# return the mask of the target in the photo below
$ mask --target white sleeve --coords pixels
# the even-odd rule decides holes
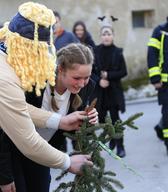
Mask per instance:
[[[56,129],[56,131],[59,127],[59,125],[62,115],[57,113],[53,113],[53,116],[52,114],[48,120],[47,120],[46,124],[47,128]]]

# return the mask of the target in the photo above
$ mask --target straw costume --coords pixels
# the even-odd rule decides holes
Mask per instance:
[[[55,51],[53,43],[52,30],[52,26],[55,22],[55,18],[51,10],[48,9],[44,6],[37,3],[28,2],[24,4],[19,7],[19,11],[10,23],[6,23],[0,34],[0,38],[6,38],[7,54],[7,61],[12,67],[15,71],[17,75],[20,79],[22,88],[26,91],[32,91],[32,86],[36,86],[36,91],[37,95],[40,95],[40,89],[44,88],[46,84],[47,79],[52,86],[55,82],[55,71],[54,73],[55,65]],[[50,49],[50,57],[48,57],[48,49]]]
[[[18,12],[11,21],[12,22],[6,24],[0,31],[0,39],[5,39],[5,43],[2,50],[0,46],[0,106],[1,110],[0,119],[0,125],[2,129],[9,137],[19,150],[27,157],[40,164],[50,167],[66,169],[70,166],[70,160],[69,156],[59,151],[52,147],[42,138],[38,134],[35,129],[34,124],[40,128],[53,128],[58,129],[59,122],[55,113],[44,111],[27,104],[25,100],[24,91],[31,91],[35,86],[36,94],[40,95],[40,89],[44,88],[47,80],[52,86],[55,84],[55,61],[56,59],[54,47],[52,40],[53,35],[52,32],[52,26],[55,22],[55,18],[52,11],[43,5],[32,2],[28,2],[21,5]],[[4,156],[6,160],[0,162],[0,176],[1,178],[3,169],[6,165],[7,160],[10,156],[7,155],[5,156],[1,153],[1,159],[2,161]],[[10,178],[7,183],[0,178],[0,184],[6,184],[11,182]],[[0,144],[0,150],[1,148],[1,142]],[[4,176],[8,176],[5,173]]]

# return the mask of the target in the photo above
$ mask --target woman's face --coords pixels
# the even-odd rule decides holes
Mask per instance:
[[[103,45],[108,46],[112,44],[113,42],[114,36],[112,30],[109,28],[103,28],[101,32],[101,41]]]
[[[76,35],[79,39],[83,37],[84,35],[84,29],[82,25],[77,25],[75,28],[75,33]]]
[[[92,65],[90,64],[82,64],[84,65],[78,64],[73,64],[73,68],[71,69],[64,69],[60,67],[59,71],[59,75],[62,82],[61,83],[64,88],[68,89],[71,93],[75,94],[79,93],[80,90],[85,86],[86,86],[89,81],[90,75],[91,77]]]

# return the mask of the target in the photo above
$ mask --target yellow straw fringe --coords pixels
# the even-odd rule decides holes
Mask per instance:
[[[5,40],[6,34],[8,30],[8,28],[9,22],[5,22],[3,26],[0,30],[0,40]]]
[[[7,52],[8,55],[7,58],[8,63],[12,66],[15,71],[17,75],[20,79],[22,88],[26,91],[32,91],[34,85],[38,96],[41,94],[40,89],[43,89],[46,85],[46,81],[50,81],[49,82],[53,87],[55,84],[55,73],[56,63],[55,59],[56,57],[51,54],[49,54],[48,48],[49,48],[48,44],[46,42],[38,41],[38,42],[22,37],[18,34],[17,33],[13,33],[9,31],[7,37],[6,36]]]
[[[19,8],[19,12],[22,16],[31,21],[34,22],[35,29],[34,30],[34,41],[23,37],[16,33],[9,31],[8,26],[8,22],[0,31],[0,39],[5,39],[5,43],[7,47],[7,61],[13,68],[20,79],[22,88],[26,91],[32,91],[33,87],[35,87],[36,93],[38,96],[41,95],[40,89],[43,89],[46,85],[47,80],[53,87],[55,84],[55,79],[56,59],[56,55],[55,48],[53,44],[53,35],[52,26],[55,22],[55,17],[52,11],[45,6],[44,5],[32,2],[28,2],[22,4]],[[50,26],[50,40],[49,45],[43,41],[39,41],[38,36],[38,29],[39,25],[49,28]]]
[[[55,25],[56,20],[52,10],[47,8],[46,6],[38,3],[32,2],[26,2],[28,3],[23,3],[23,4],[19,6],[19,10],[18,10],[21,15],[31,21],[40,25],[44,26],[48,28],[48,27],[53,25],[54,23]]]

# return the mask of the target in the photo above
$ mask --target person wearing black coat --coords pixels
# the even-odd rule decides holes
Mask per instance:
[[[113,125],[114,123],[121,118],[119,116],[119,111],[125,112],[125,103],[123,91],[121,83],[121,79],[127,75],[127,71],[124,57],[121,49],[114,45],[113,40],[113,29],[109,26],[105,26],[101,28],[101,39],[102,43],[95,47],[94,51],[95,57],[95,62],[93,66],[93,71],[92,76],[96,83],[96,95],[98,99],[97,104],[97,110],[99,114],[99,122],[104,124],[107,111],[111,112],[110,113]],[[121,157],[125,157],[125,151],[123,142],[123,138],[119,139],[111,140],[109,145],[112,150],[116,146],[117,148],[117,154]]]
[[[95,85],[95,82],[91,79],[90,79],[88,84],[83,88],[81,90],[78,95],[75,94],[71,94],[70,99],[70,106],[67,114],[69,114],[77,110],[84,110],[87,105],[89,105],[93,98],[93,94]],[[60,150],[66,152],[67,150],[67,148],[66,137],[62,134],[66,131],[58,130],[57,131],[50,140],[49,143],[56,148]],[[26,95],[26,100],[28,103],[33,105],[39,108],[41,108],[42,104],[42,102],[44,90],[42,91],[42,95],[39,97],[36,96],[35,91],[33,92],[27,92]],[[80,106],[76,109],[72,106],[72,102],[73,104],[74,100],[76,100],[78,96],[81,100],[82,102]]]
[[[36,189],[33,183],[36,183],[37,189],[37,190],[42,191],[47,191],[48,186],[43,183],[46,183],[48,179],[50,182],[50,179],[49,168],[36,163],[30,160],[23,155],[14,145],[5,133],[0,129],[0,155],[1,159],[0,164],[0,183],[1,185],[5,184],[10,183],[13,181],[15,176],[15,182],[22,184],[23,184],[22,175],[22,171],[21,169],[23,168],[25,172],[27,177],[29,177],[29,191],[32,191],[32,189]],[[68,112],[68,114],[73,112],[76,110],[84,110],[85,107],[90,104],[92,96],[94,89],[95,83],[94,81],[90,79],[88,84],[79,92],[79,96],[82,101],[81,105],[77,108],[79,109],[73,109],[75,108],[71,105],[78,96],[75,94],[71,94],[70,99],[70,106]],[[62,151],[66,152],[67,148],[66,137],[62,134],[65,132],[61,130],[57,130],[57,131],[50,140],[49,143],[54,147]],[[36,96],[35,91],[26,93],[26,100],[28,103],[33,105],[41,109],[42,103],[44,90],[42,90],[42,95],[38,97]],[[19,185],[19,190],[24,192],[25,189],[24,186]],[[75,146],[76,142],[72,142],[73,146],[74,148]],[[34,181],[32,181],[36,178],[38,178],[38,180]],[[32,175],[32,177],[29,176]],[[16,155],[11,155],[14,154]],[[13,171],[11,170],[14,169]]]
[[[59,65],[57,69],[56,86],[51,86],[47,85],[45,90],[41,90],[41,96],[36,96],[35,90],[32,92],[26,92],[26,101],[31,104],[39,108],[43,107],[47,110],[51,110],[50,107],[51,105],[52,110],[57,112],[64,116],[68,113],[72,114],[75,110],[77,116],[80,111],[84,113],[80,110],[84,110],[86,106],[90,104],[95,83],[89,78],[92,70],[93,57],[92,53],[89,48],[83,45],[79,44],[72,44],[67,46],[61,50],[57,53],[57,58]],[[15,185],[18,192],[32,192],[36,191],[41,192],[48,192],[51,178],[50,175],[50,168],[41,165],[30,160],[20,153],[19,151],[4,133],[2,139],[6,141],[0,143],[1,144],[9,144],[7,145],[0,147],[0,155],[2,154],[5,159],[5,152],[9,153],[7,154],[7,159],[10,160],[10,154],[12,157],[12,161],[5,164],[3,164],[9,166],[6,168],[1,166],[3,162],[0,160],[0,171],[2,167],[3,172],[0,178],[0,184],[5,184],[12,181],[14,176]],[[66,141],[62,131],[58,130],[53,130],[52,135],[49,135],[50,131],[46,128],[48,132],[39,133],[54,147],[62,151],[66,151]],[[94,109],[87,114],[90,123],[93,124],[97,122],[97,114],[96,109]],[[44,133],[50,138],[46,139]],[[4,183],[2,183],[2,179],[4,179]],[[9,175],[4,175],[9,172]],[[62,90],[64,94],[61,94]],[[55,102],[53,105],[53,99]],[[55,111],[55,106],[57,108]],[[65,109],[63,112],[63,107]],[[48,108],[44,107],[48,106]],[[60,102],[58,101],[63,100]]]
[[[157,135],[160,138],[164,140],[164,142],[166,149],[168,155],[168,102],[168,18],[167,16],[166,22],[162,24],[160,24],[154,28],[152,35],[149,40],[148,45],[147,58],[149,77],[151,82],[155,88],[158,92],[158,104],[161,105],[161,124],[159,123],[154,127]]]

